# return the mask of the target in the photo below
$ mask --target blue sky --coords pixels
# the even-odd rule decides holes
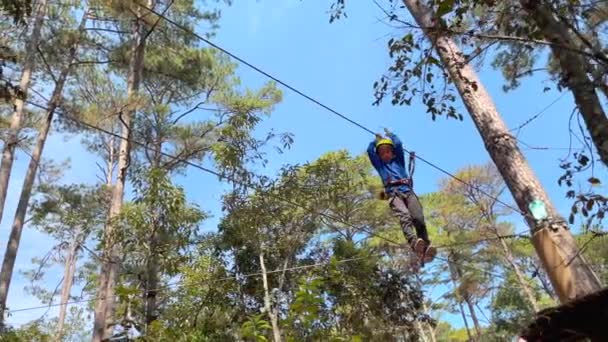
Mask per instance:
[[[464,111],[465,119],[461,122],[440,117],[434,123],[418,101],[408,107],[394,107],[389,104],[374,107],[372,85],[392,63],[387,53],[387,34],[397,32],[380,21],[382,14],[372,1],[348,2],[348,18],[329,25],[327,11],[331,2],[288,0],[280,1],[251,1],[238,1],[231,7],[223,9],[220,31],[213,41],[239,56],[373,130],[380,131],[387,126],[402,138],[406,147],[451,173],[466,165],[485,163],[489,158],[477,130]],[[373,136],[286,89],[283,102],[278,105],[271,117],[259,126],[259,136],[271,128],[278,132],[286,131],[295,134],[295,145],[284,155],[272,155],[268,167],[257,169],[258,173],[273,174],[282,164],[310,162],[329,150],[346,149],[353,154],[362,153]],[[518,89],[507,94],[502,91],[502,76],[485,67],[480,76],[509,127],[515,127],[559,97],[555,91],[543,92],[543,77],[530,78]],[[544,114],[522,131],[520,138],[530,145],[563,148],[568,146],[568,118],[573,107],[572,95],[566,94]],[[565,189],[558,187],[556,181],[561,173],[558,160],[566,154],[565,150],[525,150],[525,155],[560,212],[566,216],[571,205],[564,197]],[[204,224],[204,229],[215,230],[220,214],[220,199],[224,186],[212,176],[196,170],[190,170],[185,177],[180,177],[179,182],[186,188],[189,198],[215,216]],[[77,137],[65,142],[61,137],[53,136],[44,156],[59,159],[70,157],[73,167],[66,173],[65,182],[93,181],[97,170],[93,159],[82,150]],[[6,243],[28,158],[21,153],[13,171],[4,219],[0,227],[1,244]],[[25,228],[15,270],[27,268],[32,257],[44,254],[50,247],[50,241],[39,232]],[[417,192],[423,193],[435,190],[442,173],[418,161],[416,173]],[[38,305],[37,301],[23,292],[24,280],[18,273],[14,275],[8,306],[15,309]],[[244,86],[255,88],[265,83],[268,79],[242,65],[238,71]],[[8,319],[9,323],[19,325],[42,314],[42,310],[17,313]],[[50,278],[49,283],[55,285],[60,276]],[[525,230],[523,222],[518,220],[518,230]],[[450,317],[453,324],[460,325],[459,319]]]

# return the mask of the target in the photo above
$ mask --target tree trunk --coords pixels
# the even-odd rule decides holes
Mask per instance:
[[[539,311],[539,307],[533,292],[526,280],[518,265],[516,263],[512,253],[510,249],[507,245],[504,239],[499,239],[506,259],[513,269],[519,284],[524,293],[524,295],[530,304],[531,308],[535,313]]]
[[[461,314],[461,316],[463,320],[469,341],[474,341],[466,316],[463,305],[461,300],[458,300],[459,310]]]
[[[496,236],[503,250],[503,256],[506,261],[511,267],[515,274],[520,287],[523,292],[524,297],[526,298],[530,305],[530,307],[535,313],[539,311],[539,307],[533,292],[526,280],[520,268],[515,261],[515,258],[511,250],[504,239],[500,238],[500,235],[497,227],[493,226],[490,228]],[[488,221],[491,221],[493,216],[489,210],[482,209],[484,215]]]
[[[531,308],[535,313],[539,311],[539,307],[533,292],[526,280],[520,268],[515,261],[515,258],[511,250],[504,239],[500,238],[499,232],[496,226],[492,226],[491,229],[496,236],[503,250],[503,254],[504,258],[511,267],[515,273],[516,277],[524,296],[529,302]],[[491,222],[493,215],[490,210],[482,209],[483,214],[489,222]]]
[[[136,111],[134,101],[140,85],[145,47],[145,40],[140,19],[136,19],[133,24],[132,31],[131,56],[127,84],[127,97],[131,102],[129,107],[126,111],[119,114],[119,122],[121,126],[120,141],[118,154],[117,177],[116,182],[112,190],[112,196],[108,220],[104,234],[104,256],[101,268],[98,295],[99,299],[96,304],[92,342],[100,342],[111,335],[112,327],[108,324],[114,312],[114,286],[118,276],[119,254],[118,247],[114,238],[114,226],[111,220],[118,215],[122,207],[128,167],[130,162],[130,153],[131,121]],[[149,0],[148,7],[152,6]]]
[[[150,249],[150,253],[146,267],[147,280],[146,285],[146,310],[145,314],[146,320],[146,328],[149,328],[150,324],[156,320],[157,302],[157,293],[159,282],[159,259],[157,251],[158,245],[158,229],[162,229],[161,223],[159,222],[160,216],[157,209],[155,209],[153,220],[153,230],[149,240]],[[153,168],[158,168],[161,163],[161,155],[159,151],[162,151],[162,143],[158,137],[155,147],[155,157],[153,163]]]
[[[474,308],[474,304],[469,293],[465,292],[460,294],[464,297],[464,301],[466,302],[468,310],[469,310],[471,319],[473,320],[474,327],[476,334],[476,339],[478,342],[481,338],[481,326],[478,319],[476,312]],[[461,270],[458,264],[454,263],[453,267],[455,274],[455,278],[461,282],[464,278]]]
[[[415,324],[416,330],[422,342],[428,342],[428,340],[426,337],[426,335],[421,323],[419,322],[421,321],[416,320]]]
[[[437,342],[436,338],[436,334],[435,330],[429,323],[425,324],[429,331],[429,335],[431,342]]]
[[[451,261],[452,259],[452,254],[451,250],[448,254],[448,264],[450,276],[454,289],[458,295],[457,301],[459,306],[459,310],[461,314],[462,319],[466,329],[469,341],[473,341],[473,339],[468,322],[462,303],[458,289],[457,276]]]
[[[536,24],[547,41],[552,42],[550,46],[554,55],[560,64],[563,79],[570,89],[574,96],[575,102],[584,120],[596,148],[603,163],[608,167],[608,118],[603,109],[593,80],[589,78],[586,67],[590,67],[590,62],[578,51],[584,48],[578,44],[566,24],[558,20],[542,1],[519,0],[521,4]]]
[[[542,287],[545,292],[551,299],[555,300],[555,296],[556,296],[554,292],[551,288],[545,276],[545,275],[540,272],[537,272],[538,275],[537,276]]]
[[[435,330],[430,323],[425,323],[425,327],[426,325],[429,331],[429,335],[431,342],[436,342],[436,337]],[[423,309],[425,314],[428,314],[428,309],[424,301],[423,300],[422,307]]]
[[[267,313],[271,322],[273,332],[274,342],[282,342],[281,335],[278,323],[278,318],[272,307],[267,276],[267,272],[264,260],[264,255],[262,251],[259,255],[260,264],[261,266],[263,283],[264,291],[264,306]]]
[[[113,183],[113,173],[115,165],[115,149],[114,142],[115,144],[115,139],[113,136],[109,138],[107,142],[108,146],[108,158],[107,162],[106,181],[106,186],[111,187]]]
[[[474,308],[474,305],[470,297],[466,292],[464,295],[464,299],[467,305],[468,311],[469,309],[471,319],[472,319],[477,338],[476,340],[479,341],[481,338],[481,326],[478,319],[476,312]]]
[[[2,159],[0,163],[0,221],[2,220],[5,202],[16,149],[19,141],[19,134],[25,114],[25,104],[31,79],[35,68],[35,57],[37,54],[37,47],[40,39],[41,31],[47,10],[47,0],[39,0],[32,32],[26,46],[25,55],[25,59],[19,87],[20,94],[17,94],[14,101],[14,110],[7,138],[5,142],[2,154]],[[5,303],[0,303],[0,314],[4,312],[4,307]],[[3,295],[4,288],[0,288],[0,296]],[[4,319],[0,317],[0,325]]]
[[[468,65],[456,43],[439,30],[435,30],[430,10],[417,0],[403,0],[404,4],[432,42],[444,66],[458,90],[464,103],[480,134],[491,157],[505,181],[521,212],[528,213],[528,205],[535,199],[543,201],[547,209],[548,221],[537,222],[529,213],[524,215],[534,237],[534,247],[550,277],[552,284],[563,303],[580,296],[599,290],[602,284],[579,252],[574,239],[564,219],[558,214],[541,184],[527,162],[498,112],[491,98],[472,67]]]
[[[61,294],[60,305],[60,310],[59,314],[55,340],[58,342],[62,341],[65,320],[70,293],[73,283],[76,264],[76,260],[77,252],[81,242],[79,234],[76,234],[75,238],[72,242],[65,262],[64,275]]]
[[[50,129],[52,125],[55,110],[61,101],[63,90],[67,79],[73,68],[73,63],[76,57],[78,40],[70,47],[69,54],[68,63],[60,74],[47,107],[46,116],[46,120],[43,127],[41,127],[25,176],[10,235],[3,261],[2,268],[0,275],[0,325],[2,325],[10,284],[26,216],[30,198],[41,158]],[[87,12],[85,11],[79,27],[79,34],[82,34],[87,20]]]
[[[157,319],[157,293],[159,285],[158,276],[159,278],[158,261],[158,257],[156,253],[152,253],[150,257],[147,268],[147,276],[146,307],[145,315],[146,319],[146,329]],[[152,238],[155,240],[153,241],[154,245],[153,248],[156,248],[156,238]]]

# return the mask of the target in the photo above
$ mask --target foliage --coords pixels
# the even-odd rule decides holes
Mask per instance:
[[[58,105],[60,136],[78,136],[87,152],[97,160],[99,184],[64,184],[57,177],[40,183],[30,207],[29,224],[53,240],[57,246],[33,260],[33,269],[22,270],[30,281],[27,290],[45,303],[53,303],[58,291],[48,282],[57,265],[67,263],[70,246],[77,246],[75,283],[81,295],[69,294],[71,299],[97,295],[102,229],[110,224],[116,228],[113,238],[120,252],[114,323],[125,331],[139,333],[138,341],[206,341],[229,340],[271,341],[275,314],[281,335],[285,341],[316,340],[330,341],[417,340],[432,332],[439,341],[466,341],[479,330],[486,340],[508,340],[533,316],[532,302],[543,308],[554,303],[529,240],[515,236],[517,222],[511,220],[511,210],[478,191],[502,198],[505,187],[499,173],[488,164],[462,168],[456,175],[475,188],[444,178],[435,192],[420,195],[432,241],[441,248],[437,259],[420,274],[412,273],[410,256],[398,223],[386,202],[376,196],[383,187],[365,155],[353,155],[345,150],[332,151],[302,165],[285,165],[274,175],[258,176],[252,171],[267,166],[270,152],[283,153],[293,145],[293,136],[287,132],[263,131],[264,123],[284,97],[274,81],[252,88],[243,87],[238,76],[238,66],[222,53],[204,46],[190,35],[131,1],[97,0],[88,2],[52,3],[37,57],[31,101],[42,101],[67,62],[65,52],[77,38],[81,39],[75,70]],[[536,28],[516,12],[518,4],[468,1],[428,1],[437,13],[438,29],[446,30],[459,44],[470,62],[491,58],[491,64],[503,72],[506,92],[542,66],[560,90],[563,82],[558,63],[546,53]],[[382,5],[391,23],[407,31],[387,41],[393,64],[374,86],[376,106],[389,97],[394,105],[409,105],[420,98],[433,120],[442,115],[461,120],[463,115],[456,109],[456,90],[437,54],[420,29],[405,21],[401,1],[390,1]],[[155,1],[154,9],[185,26],[204,30],[208,38],[216,33],[221,12],[214,5],[230,1],[205,2],[204,8],[189,0]],[[115,181],[123,114],[134,109],[124,206],[112,222],[108,218],[110,194]],[[184,177],[211,163],[220,180],[231,184],[221,196],[222,213],[215,233],[205,233],[213,203],[194,204],[209,194],[206,184],[184,183]],[[599,226],[588,221],[578,239],[603,280],[607,280],[606,254]],[[127,94],[134,21],[146,40],[141,87],[137,94]],[[47,317],[3,334],[0,340],[46,341],[54,337],[57,319]],[[66,339],[87,340],[93,302],[84,308],[70,306],[65,329]],[[5,70],[21,65],[24,56],[21,48],[27,27],[7,28],[0,45],[7,47]],[[602,219],[606,200],[597,193],[567,193],[577,201],[572,211],[593,219]],[[592,23],[602,26],[605,20],[586,0],[560,14],[581,21],[584,34],[594,41]],[[563,167],[571,172],[559,181],[569,187],[593,160],[585,154],[577,154],[575,163],[564,162]],[[440,316],[445,312],[465,316],[470,329],[453,327]],[[331,21],[345,16],[346,0],[336,0],[331,9]],[[85,10],[90,10],[85,34],[77,35],[76,22]],[[30,128],[22,133],[24,149],[35,136]],[[603,70],[596,56],[586,56],[594,63],[590,75]],[[30,112],[27,126],[35,129],[38,112]],[[496,40],[499,35],[522,38],[526,41]],[[79,120],[108,132],[81,125],[73,120]],[[442,296],[432,289],[448,290]],[[1,74],[10,80],[16,73]]]
[[[152,291],[157,296],[163,296],[166,285],[154,281],[150,278],[168,279],[178,274],[180,269],[190,258],[192,246],[198,240],[197,233],[199,224],[207,217],[197,206],[188,203],[183,189],[173,184],[164,170],[157,169],[137,170],[133,176],[134,198],[132,202],[127,204],[117,219],[120,233],[119,238],[124,255],[122,265],[122,281],[121,290],[117,292],[124,309],[129,311],[129,319],[134,321],[137,327],[143,326],[144,300],[137,293],[144,293],[147,297]],[[150,271],[151,266],[154,271]]]
[[[15,24],[24,24],[26,20],[27,16],[31,15],[32,5],[32,0],[2,0],[0,3],[0,10],[6,13],[11,16]]]
[[[249,320],[244,323],[241,328],[241,336],[246,340],[250,340],[258,342],[266,342],[269,340],[264,336],[264,332],[270,330],[271,328],[270,324],[262,318],[263,314],[258,315],[254,315],[249,318]]]
[[[74,243],[77,247],[76,263],[80,259],[87,260],[80,252],[87,249],[86,242],[92,237],[98,234],[104,223],[104,218],[108,208],[107,192],[102,189],[81,184],[60,185],[44,182],[39,184],[37,197],[31,205],[29,220],[33,226],[53,239],[56,244],[41,258],[36,257],[32,261],[33,268],[20,271],[30,282],[25,288],[27,292],[37,297],[44,303],[52,303],[59,294],[59,283],[53,289],[48,289],[45,279],[48,273],[52,273],[53,267],[58,265],[63,266],[67,261],[69,250]]]
[[[555,49],[564,49],[580,55],[585,64],[581,66],[589,86],[587,91],[607,95],[606,77],[608,65],[606,54],[606,30],[607,20],[605,4],[595,1],[523,1],[509,2],[472,0],[454,1],[432,0],[422,3],[430,9],[434,27],[422,28],[409,20],[410,15],[401,0],[390,0],[385,2],[376,2],[383,12],[388,25],[398,30],[387,42],[388,54],[393,63],[388,70],[373,86],[376,106],[389,97],[393,105],[411,105],[412,101],[420,99],[433,120],[441,115],[462,120],[463,116],[455,104],[458,97],[453,82],[471,83],[471,89],[476,90],[476,85],[463,78],[457,80],[451,79],[444,64],[440,60],[431,37],[441,33],[454,41],[462,51],[462,56],[469,65],[481,67],[487,64],[503,73],[505,83],[502,89],[506,92],[518,88],[524,79],[542,72],[546,78],[539,92],[573,90],[572,81],[574,77],[561,67]],[[566,157],[561,159],[559,165],[564,170],[557,183],[567,185],[566,196],[573,199],[572,214],[584,210],[589,223],[602,220],[606,212],[606,197],[599,193],[597,186],[603,182],[596,169],[597,150],[602,148],[602,141],[597,134],[592,134],[595,150],[586,132],[605,131],[605,114],[602,107],[586,114],[586,128],[580,123],[582,108],[574,108],[568,124],[570,137],[577,136],[575,114],[582,135],[580,139],[583,149],[578,151],[571,150]],[[554,42],[526,9],[527,4],[536,4],[547,9],[548,13],[573,37],[571,46],[562,46],[560,42]],[[330,22],[345,16],[345,1],[331,1]],[[580,183],[583,188],[577,191],[575,183]],[[599,116],[594,122],[592,116]],[[601,155],[605,160],[605,151]]]
[[[22,327],[15,329],[10,328],[0,336],[0,341],[5,342],[48,342],[52,341],[52,337],[47,328],[38,322],[34,322],[26,324]]]

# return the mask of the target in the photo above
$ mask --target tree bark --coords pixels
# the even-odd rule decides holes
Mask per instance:
[[[74,275],[76,266],[76,256],[81,242],[79,234],[76,234],[76,236],[70,245],[69,251],[65,262],[64,275],[61,294],[60,304],[60,308],[56,333],[55,341],[60,342],[63,338],[65,320],[67,312],[67,308],[72,286],[73,286]]]
[[[262,272],[262,276],[264,291],[264,306],[267,313],[271,322],[273,332],[274,342],[281,342],[282,340],[281,334],[278,323],[278,318],[272,307],[267,276],[267,272],[264,260],[264,255],[262,251],[259,255],[259,258]]]
[[[3,261],[2,268],[0,275],[0,325],[2,325],[10,284],[26,216],[30,198],[41,158],[49,132],[51,128],[56,108],[60,104],[64,87],[68,77],[72,71],[77,52],[78,40],[70,47],[69,54],[68,63],[61,72],[58,78],[46,111],[46,120],[41,128],[26,172],[9,239]],[[84,30],[87,18],[86,10],[79,26],[78,33],[81,34]]]
[[[39,0],[38,5],[31,35],[27,43],[25,53],[25,59],[19,87],[20,94],[15,97],[14,104],[15,109],[12,118],[10,127],[8,131],[8,135],[3,148],[2,157],[0,164],[0,221],[2,220],[6,197],[15,154],[15,150],[19,142],[19,135],[25,114],[25,104],[32,75],[35,69],[35,57],[37,53],[37,47],[40,39],[42,26],[44,21],[47,10],[47,0]],[[0,303],[0,309],[3,313],[5,303]],[[4,288],[0,288],[0,297],[3,294]],[[1,325],[3,318],[0,318]]]
[[[455,42],[439,29],[435,30],[430,10],[418,0],[402,0],[420,27],[423,27],[426,35],[433,43],[436,51],[460,94],[462,99],[484,142],[487,150],[502,176],[534,236],[536,251],[549,275],[552,283],[562,302],[566,302],[575,298],[601,289],[601,283],[579,252],[572,234],[568,230],[567,224],[554,207],[544,189],[521,152],[514,138],[509,132],[506,125],[500,116],[490,96],[472,67],[467,63]],[[547,210],[548,217],[546,221],[537,222],[528,212],[528,205],[535,199],[543,201]]]
[[[114,224],[110,221],[117,216],[123,206],[124,190],[127,178],[127,173],[130,161],[130,152],[131,122],[136,112],[135,97],[139,89],[143,67],[143,62],[145,47],[145,38],[142,31],[143,27],[141,19],[137,18],[133,23],[132,32],[131,55],[127,84],[127,96],[130,102],[128,110],[119,114],[119,123],[121,127],[121,140],[119,146],[118,156],[117,177],[116,182],[112,190],[112,196],[108,220],[104,234],[104,250],[98,292],[99,296],[95,309],[95,315],[92,342],[100,342],[110,336],[112,330],[108,323],[114,314],[114,287],[118,276],[119,254],[118,247],[114,238]],[[151,7],[150,0],[147,5]]]
[[[540,283],[542,287],[545,292],[551,299],[555,300],[555,293],[550,286],[545,276],[545,275],[540,272],[537,272],[537,276]]]
[[[540,30],[546,40],[552,43],[550,47],[554,55],[560,64],[563,79],[574,95],[575,102],[584,120],[594,144],[603,163],[608,167],[608,118],[601,104],[596,88],[603,90],[601,85],[596,85],[594,80],[590,79],[586,67],[590,66],[590,62],[581,54],[576,51],[583,50],[582,44],[577,44],[567,25],[556,18],[544,2],[536,0],[520,0],[521,5],[528,13]]]

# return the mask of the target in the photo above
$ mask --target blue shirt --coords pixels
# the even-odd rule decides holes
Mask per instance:
[[[391,133],[387,136],[394,142],[393,151],[394,155],[393,159],[386,163],[382,161],[376,151],[375,140],[369,144],[367,151],[369,159],[381,178],[385,187],[386,192],[390,193],[395,190],[404,193],[410,191],[411,189],[408,185],[388,186],[387,184],[390,182],[409,178],[405,163],[403,146],[401,140],[395,135]]]

